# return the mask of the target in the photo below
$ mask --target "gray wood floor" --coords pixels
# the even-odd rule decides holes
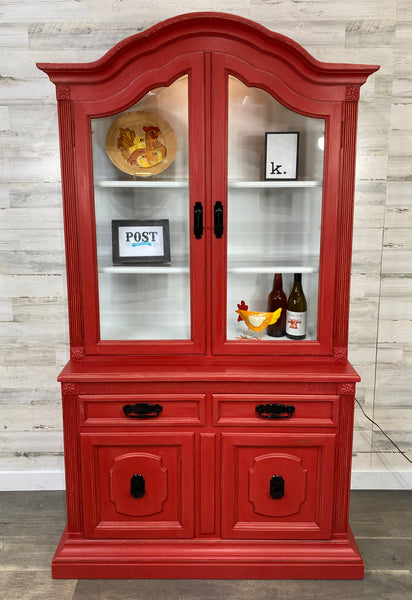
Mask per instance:
[[[0,492],[0,539],[1,543],[0,598],[7,600],[184,600],[234,599],[239,600],[356,600],[412,600],[412,491],[352,491],[351,510],[351,525],[365,561],[366,575],[364,581],[259,581],[129,580],[51,580],[49,566],[65,523],[64,492]]]

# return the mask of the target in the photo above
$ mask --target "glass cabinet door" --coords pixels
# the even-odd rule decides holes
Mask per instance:
[[[226,337],[227,341],[257,339],[267,343],[279,342],[300,343],[285,337],[272,337],[267,327],[260,331],[251,330],[235,311],[240,305],[254,312],[269,312],[268,296],[272,289],[275,273],[282,274],[283,290],[288,298],[291,291],[295,273],[301,275],[303,291],[307,302],[307,323],[305,340],[318,340],[318,308],[325,125],[324,119],[301,115],[284,106],[267,92],[259,88],[248,86],[234,76],[228,76],[228,165],[227,218]]]
[[[92,138],[98,281],[100,340],[106,340],[191,340],[191,287],[189,180],[188,123],[188,77],[184,75],[168,86],[155,88],[146,93],[138,103],[119,114],[91,119]]]

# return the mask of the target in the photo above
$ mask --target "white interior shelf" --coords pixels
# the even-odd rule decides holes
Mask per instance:
[[[304,257],[294,257],[279,259],[257,259],[254,261],[249,257],[243,259],[239,257],[228,259],[227,273],[238,274],[253,273],[257,274],[290,273],[316,273],[319,269],[319,256],[306,256]],[[190,268],[188,264],[180,265],[103,265],[99,266],[99,272],[103,273],[122,274],[185,274],[190,272]]]
[[[176,181],[166,180],[95,180],[95,187],[108,188],[187,188],[189,184],[187,180]],[[322,182],[313,180],[292,180],[285,181],[279,180],[257,181],[248,181],[234,180],[228,182],[229,188],[240,189],[246,188],[261,189],[284,188],[307,188],[322,187]]]
[[[103,266],[99,267],[99,272],[103,273],[122,274],[185,274],[189,274],[190,270],[189,266],[179,266],[157,265],[113,265],[109,266]]]
[[[95,187],[110,188],[187,188],[189,184],[187,180],[180,181],[158,180],[95,180]]]
[[[257,340],[267,342],[274,342],[278,343],[286,342],[298,344],[300,340],[292,340],[286,336],[278,337],[276,338],[268,335],[266,329],[263,331],[262,338],[260,338],[260,333],[249,330],[244,322],[242,323],[237,323],[234,325],[229,324],[227,335],[227,339],[231,341],[241,339],[246,343],[252,343]],[[317,338],[316,333],[313,329],[308,329],[305,339],[302,341],[315,341]],[[244,337],[248,331],[247,339]]]
[[[276,180],[254,181],[248,181],[234,180],[228,182],[229,188],[264,188],[305,188],[322,187],[322,182],[313,180]]]
[[[264,265],[257,267],[234,267],[228,266],[227,271],[234,274],[243,274],[248,273],[265,274],[284,273],[282,274],[291,273],[314,273],[319,271],[318,267],[310,266],[306,266],[295,264],[296,265],[276,264],[271,265],[273,266],[268,266]]]
[[[257,258],[253,260],[249,257],[241,258],[237,256],[232,258],[228,257],[228,262],[227,271],[234,274],[257,273],[262,274],[267,273],[271,274],[275,273],[315,273],[319,271],[319,255],[306,255],[304,256],[299,256],[264,258]]]

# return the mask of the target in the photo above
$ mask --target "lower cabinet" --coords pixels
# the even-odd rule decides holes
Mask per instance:
[[[191,432],[151,431],[135,426],[132,433],[120,431],[81,433],[81,443],[84,522],[86,536],[93,538],[127,538],[146,539],[191,538],[195,536],[195,506],[196,489],[200,489],[199,508],[201,515],[221,515],[221,522],[210,523],[209,533],[219,532],[225,539],[326,539],[331,535],[332,517],[332,500],[334,477],[335,433],[273,432],[274,427],[268,431],[233,433],[226,431],[214,433]],[[213,456],[220,465],[219,469],[209,460],[205,443],[213,446]],[[214,502],[222,505],[213,507]],[[197,460],[198,451],[201,459]]]
[[[348,525],[351,444],[353,425],[354,385],[342,385],[331,382],[304,383],[206,382],[157,382],[149,385],[125,382],[65,385],[63,399],[67,488],[68,525],[53,562],[54,577],[95,578],[362,578],[363,563]]]

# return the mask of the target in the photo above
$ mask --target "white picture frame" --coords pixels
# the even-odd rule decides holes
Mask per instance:
[[[265,137],[265,180],[296,180],[298,173],[298,159],[299,137],[299,132],[266,132]]]

